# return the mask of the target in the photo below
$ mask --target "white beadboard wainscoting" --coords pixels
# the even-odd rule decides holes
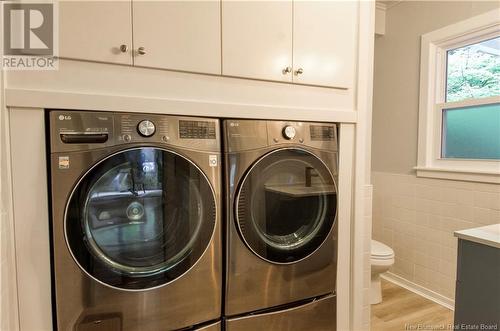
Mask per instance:
[[[419,178],[413,175],[405,175],[380,172],[372,172],[372,181],[374,186],[373,213],[373,238],[386,244],[393,248],[395,253],[395,263],[388,274],[389,278],[442,304],[453,307],[455,294],[456,267],[457,255],[457,240],[453,235],[453,231],[492,224],[500,223],[500,185],[424,178]]]

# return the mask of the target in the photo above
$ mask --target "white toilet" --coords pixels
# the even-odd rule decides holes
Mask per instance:
[[[370,261],[371,265],[371,283],[370,304],[376,304],[382,302],[382,297],[381,282],[380,275],[388,270],[394,263],[394,251],[388,246],[382,243],[372,239],[371,244],[371,257]]]

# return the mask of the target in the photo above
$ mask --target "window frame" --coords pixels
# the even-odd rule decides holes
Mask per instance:
[[[447,56],[447,51],[453,49],[462,47],[500,36],[500,8],[485,13],[426,34],[421,36],[420,90],[418,140],[418,160],[415,169],[418,177],[427,177],[493,183],[500,183],[500,160],[442,158],[441,154],[443,109],[447,109],[482,105],[496,103],[500,103],[500,96],[496,96],[477,99],[469,99],[451,102],[446,102]]]

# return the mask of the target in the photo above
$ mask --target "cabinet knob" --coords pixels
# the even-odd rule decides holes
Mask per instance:
[[[137,49],[137,53],[140,55],[145,55],[146,53],[146,51],[144,47],[140,47]]]
[[[298,68],[294,73],[296,76],[302,74],[304,72],[302,68]]]
[[[119,48],[122,53],[124,53],[128,51],[128,46],[124,44],[121,44]]]
[[[292,67],[288,66],[282,70],[283,75],[285,75],[292,72]]]

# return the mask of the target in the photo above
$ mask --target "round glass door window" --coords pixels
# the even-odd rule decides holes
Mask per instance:
[[[165,284],[179,277],[191,268],[201,257],[210,243],[215,227],[216,215],[214,194],[210,184],[199,168],[187,159],[175,153],[155,148],[140,148],[123,151],[106,158],[91,169],[78,184],[70,199],[66,212],[65,227],[68,246],[77,263],[89,275],[101,283],[121,289],[137,290],[155,287]]]
[[[327,166],[316,155],[301,149],[281,149],[267,154],[261,158],[252,166],[243,179],[238,190],[235,203],[235,216],[241,237],[250,249],[257,255],[265,260],[277,263],[292,263],[307,257],[320,247],[328,236],[335,222],[337,201],[336,186],[332,175]]]

